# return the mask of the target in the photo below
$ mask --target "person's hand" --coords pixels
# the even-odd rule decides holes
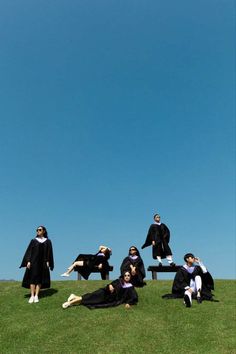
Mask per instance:
[[[98,269],[102,269],[102,263],[98,265]]]
[[[109,290],[112,294],[114,292],[114,288],[110,283],[109,288]]]
[[[152,245],[155,246],[155,241],[152,241]]]
[[[27,266],[26,266],[29,270],[31,266],[31,263],[29,262],[27,262]]]
[[[131,305],[127,304],[125,304],[125,309],[130,309],[131,307]]]
[[[49,262],[46,262],[47,267],[49,268]]]
[[[195,262],[200,263],[201,261],[199,257],[195,257]]]

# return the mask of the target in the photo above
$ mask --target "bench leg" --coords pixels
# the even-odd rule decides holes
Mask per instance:
[[[81,275],[78,271],[77,276],[77,280],[81,280]]]
[[[110,272],[106,273],[105,277],[107,281],[108,279],[109,281],[109,273]]]
[[[152,271],[152,278],[153,280],[157,280],[157,272],[156,271]]]

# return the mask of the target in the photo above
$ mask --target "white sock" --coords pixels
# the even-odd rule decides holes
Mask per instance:
[[[162,260],[160,256],[157,256],[157,259],[159,263],[162,263]]]
[[[173,260],[171,255],[167,255],[169,256],[166,256],[166,258],[169,264],[170,264],[174,261]]]

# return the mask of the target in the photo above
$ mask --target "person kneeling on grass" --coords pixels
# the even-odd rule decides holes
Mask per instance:
[[[185,263],[177,272],[173,283],[172,290],[172,294],[168,294],[161,296],[164,298],[184,298],[184,304],[187,308],[192,306],[192,298],[196,299],[199,305],[204,300],[213,301],[213,295],[210,290],[214,290],[214,282],[211,275],[206,268],[199,258],[195,257],[192,253],[187,253],[184,257]]]
[[[77,296],[73,294],[71,294],[66,302],[61,305],[65,309],[71,306],[76,305],[83,305],[91,309],[97,308],[101,308],[114,307],[125,303],[125,308],[130,308],[131,305],[137,304],[138,300],[138,295],[132,284],[130,282],[131,276],[130,272],[126,271],[120,278],[115,280],[109,284],[105,288],[101,288],[91,293],[88,293],[81,296]]]

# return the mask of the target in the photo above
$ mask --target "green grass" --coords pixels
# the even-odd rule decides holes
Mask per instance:
[[[150,353],[171,354],[175,353],[186,354],[217,354],[236,353],[235,332],[235,281],[225,280],[216,281],[215,297],[221,302],[204,302],[199,306],[195,301],[192,308],[185,308],[182,304],[182,300],[163,300],[160,295],[170,292],[172,281],[147,281],[148,285],[142,289],[138,289],[140,303],[129,310],[125,310],[123,305],[115,308],[90,310],[82,306],[78,306],[63,310],[60,306],[67,298],[70,293],[81,294],[97,289],[108,282],[95,280],[93,281],[62,281],[52,282],[52,289],[45,291],[38,304],[28,304],[28,290],[21,287],[20,282],[0,282],[1,325],[0,338],[0,353],[51,353],[83,353],[87,354],[110,353]]]

